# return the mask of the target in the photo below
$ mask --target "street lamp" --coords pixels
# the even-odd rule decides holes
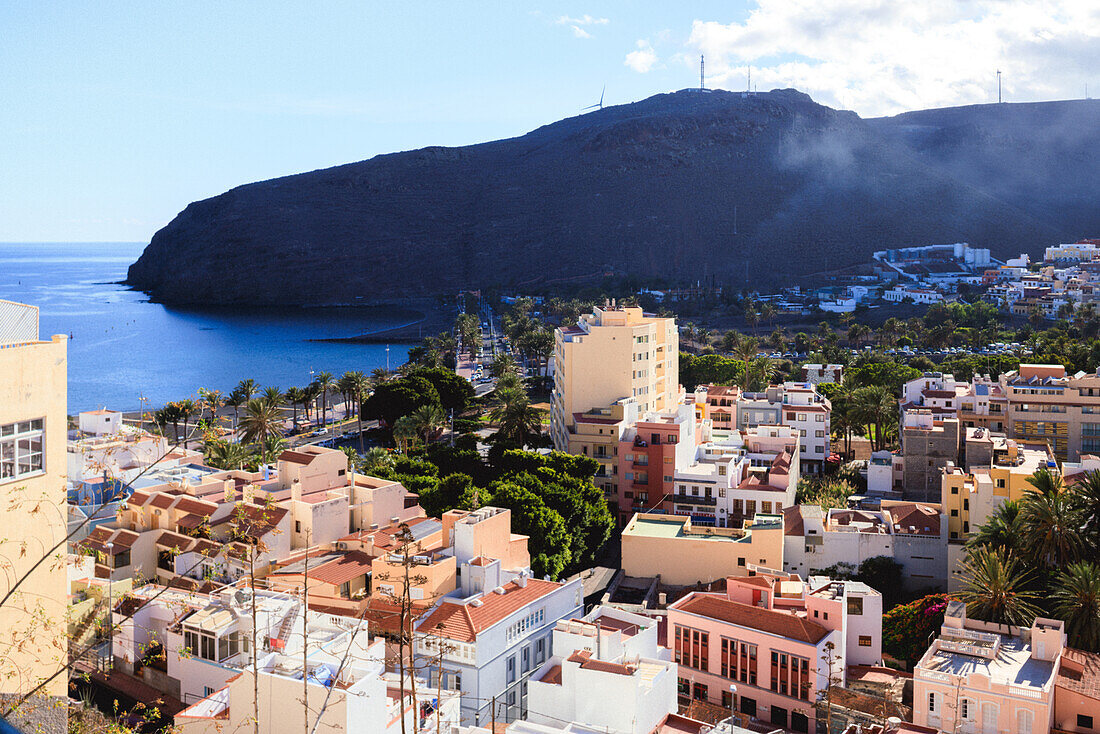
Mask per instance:
[[[734,730],[737,706],[736,702],[737,698],[737,689],[736,685],[730,684],[729,689],[731,694],[730,713],[731,711],[730,722],[730,732],[733,734]]]
[[[107,657],[109,668],[114,666],[109,664],[113,659],[113,572],[114,568],[113,555],[113,543],[109,541],[104,545],[107,551],[108,564],[108,584],[107,607],[107,640],[108,644]]]

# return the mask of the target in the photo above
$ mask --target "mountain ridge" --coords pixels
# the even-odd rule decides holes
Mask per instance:
[[[864,260],[877,248],[966,240],[1005,256],[1100,231],[1100,208],[1084,183],[1100,174],[1100,104],[1091,100],[943,108],[870,119],[818,104],[797,89],[757,94],[683,90],[556,121],[516,137],[458,147],[433,146],[239,186],[188,206],[154,236],[126,280],[158,301],[177,304],[310,304],[390,301],[473,288],[527,286],[612,273],[685,282],[703,279],[736,287],[765,287]]]

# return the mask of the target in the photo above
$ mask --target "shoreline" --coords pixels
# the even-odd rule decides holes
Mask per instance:
[[[426,337],[450,330],[449,309],[443,308],[422,310],[416,309],[422,315],[417,319],[404,324],[352,336],[340,337],[313,338],[305,340],[311,342],[330,343],[385,344],[389,343],[408,344],[418,344]]]

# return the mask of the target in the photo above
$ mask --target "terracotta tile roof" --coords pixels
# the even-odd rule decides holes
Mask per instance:
[[[193,530],[201,526],[207,521],[208,517],[191,513],[181,516],[176,523],[177,527]]]
[[[260,505],[252,503],[238,502],[232,512],[217,521],[216,525],[231,523],[237,533],[250,537],[259,538],[275,529],[288,513],[287,509],[272,505]]]
[[[107,552],[107,544],[111,543],[111,554],[116,555],[131,548],[141,535],[129,530],[104,527],[100,526],[93,529],[89,535],[80,542],[81,546],[105,553]]]
[[[155,545],[162,546],[172,549],[178,549],[182,550],[191,546],[195,541],[195,539],[172,531],[165,530],[156,538]]]
[[[562,588],[559,583],[537,579],[528,579],[525,586],[519,586],[514,580],[503,587],[505,594],[500,594],[490,591],[480,596],[481,606],[459,603],[446,599],[426,618],[416,628],[421,631],[439,633],[450,639],[466,642],[474,642],[479,633],[502,620],[532,602]]]
[[[134,490],[131,494],[127,501],[127,505],[135,505],[142,506],[150,499],[150,493],[143,490]]]
[[[805,533],[804,521],[801,512],[800,506],[794,505],[782,509],[784,521],[784,536],[803,536]]]
[[[916,535],[934,536],[939,537],[941,529],[941,516],[937,509],[929,505],[918,503],[904,503],[886,508],[892,518],[894,532],[910,534],[909,528],[914,527]]]
[[[279,461],[308,465],[315,459],[317,455],[291,450],[285,450],[278,458]]]
[[[209,501],[190,497],[181,497],[173,508],[188,513],[206,516],[210,515],[219,508],[217,504]]]
[[[308,573],[311,578],[329,584],[338,585],[370,573],[372,557],[368,554],[360,551],[348,551],[339,558],[309,569]]]
[[[815,645],[828,634],[828,630],[813,621],[794,614],[761,608],[729,600],[719,595],[694,592],[673,605],[668,609],[691,613],[748,628],[764,631],[803,643]]]
[[[159,509],[169,509],[177,499],[176,496],[164,493],[156,492],[151,498],[148,504]]]
[[[561,685],[562,679],[562,669],[560,665],[555,665],[550,668],[547,671],[539,681],[543,683],[558,685]]]
[[[1067,647],[1063,652],[1062,661],[1059,667],[1056,685],[1065,689],[1093,699],[1100,700],[1100,653],[1087,652]]]

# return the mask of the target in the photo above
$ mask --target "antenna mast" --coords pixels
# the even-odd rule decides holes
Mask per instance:
[[[749,65],[748,68],[747,86],[746,91],[748,92],[752,92],[751,75],[751,65]]]
[[[997,69],[996,75],[997,73],[998,93],[998,104],[1002,103],[1001,86],[1001,71]]]
[[[705,89],[704,78],[704,57],[705,56],[701,55],[700,60],[700,90]]]

